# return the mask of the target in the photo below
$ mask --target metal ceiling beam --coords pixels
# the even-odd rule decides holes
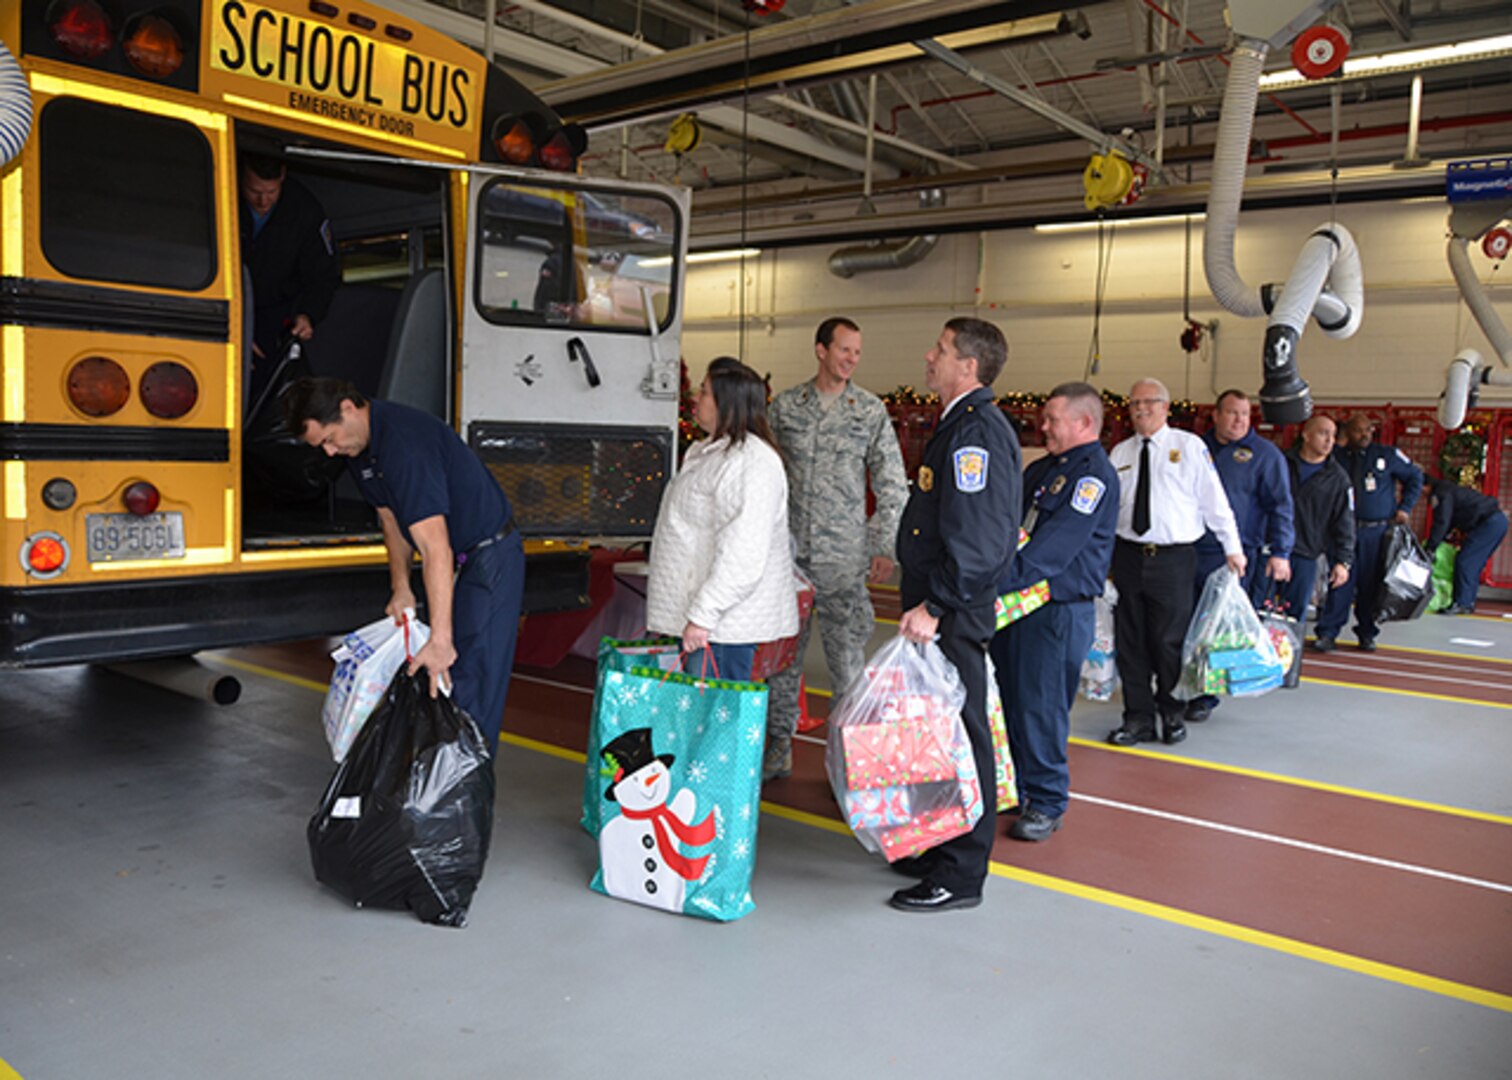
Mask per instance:
[[[1403,40],[1408,41],[1414,40],[1410,23],[1401,11],[1397,10],[1389,0],[1375,0],[1375,4]]]
[[[1069,19],[1059,11],[1065,0],[869,0],[860,4],[716,40],[621,65],[597,75],[569,77],[539,90],[544,99],[562,114],[580,122],[626,120],[679,108],[686,109],[755,89],[774,90],[840,77],[848,72],[917,59],[918,51],[908,43],[920,38],[945,37],[953,47],[964,48],[1063,32]]]
[[[581,75],[603,69],[603,62],[512,30],[496,27],[493,37],[495,58],[534,71],[560,75]],[[481,51],[484,47],[485,25],[484,19],[420,0],[382,0],[384,7],[444,33]]]

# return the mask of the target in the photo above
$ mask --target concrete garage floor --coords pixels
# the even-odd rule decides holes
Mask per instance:
[[[495,848],[466,930],[433,929],[405,914],[354,910],[312,880],[303,830],[332,768],[318,723],[320,692],[265,668],[242,670],[243,701],[220,709],[90,668],[2,674],[0,688],[0,1057],[25,1079],[316,1077],[825,1077],[1035,1075],[1066,1077],[1507,1077],[1512,1056],[1512,970],[1487,989],[1398,977],[1138,906],[998,873],[988,881],[987,902],[978,910],[924,918],[893,913],[881,901],[902,881],[845,835],[792,811],[763,816],[753,915],[731,926],[669,916],[590,893],[596,848],[576,824],[582,767],[567,752],[501,747]],[[1463,826],[1491,830],[1478,874],[1502,923],[1483,940],[1494,952],[1512,935],[1511,698],[1489,705],[1453,699],[1452,681],[1439,699],[1313,682],[1292,693],[1227,704],[1183,746],[1155,753],[1481,813]],[[1429,619],[1389,628],[1382,643],[1512,660],[1512,621]],[[1063,832],[1024,857],[1072,859],[1091,842],[1097,806],[1077,800]],[[1114,721],[1116,706],[1078,704],[1074,734],[1093,743]],[[1153,784],[1167,762],[1085,747],[1083,760],[1136,767]],[[1324,914],[1337,921],[1372,920],[1370,891]],[[1216,879],[1244,873],[1242,846],[1204,870]],[[586,721],[588,696],[562,691],[574,725]],[[511,714],[544,690],[521,678]],[[1141,843],[1142,816],[1126,825],[1129,845]],[[1025,846],[1002,842],[998,858],[1016,858]],[[1371,932],[1411,937],[1412,923]],[[1490,641],[1490,647],[1453,645],[1453,636]]]

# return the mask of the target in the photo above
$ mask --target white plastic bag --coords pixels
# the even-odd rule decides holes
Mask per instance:
[[[970,831],[983,814],[982,792],[967,731],[960,715],[966,695],[957,672],[936,644],[913,644],[900,636],[878,649],[828,718],[827,769],[834,793],[857,839],[867,850],[883,855],[889,862],[915,855]]]
[[[412,610],[406,610],[406,625],[396,625],[392,618],[386,617],[351,632],[331,655],[336,664],[322,711],[323,725],[335,762],[342,762],[361,728],[376,707],[402,664],[429,640],[429,627],[415,618]]]
[[[1114,609],[1118,601],[1118,593],[1110,579],[1105,584],[1104,594],[1094,600],[1095,618],[1094,640],[1081,669],[1079,687],[1081,694],[1090,701],[1109,702],[1119,685],[1116,660]]]

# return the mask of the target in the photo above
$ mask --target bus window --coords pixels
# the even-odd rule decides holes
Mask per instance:
[[[674,316],[671,305],[677,237],[673,204],[655,195],[588,190],[564,191],[526,187],[495,179],[481,194],[477,241],[477,308],[491,323],[609,328],[648,332],[645,297],[650,296],[658,327],[665,330]]]
[[[193,291],[204,289],[215,278],[217,251],[214,217],[213,161],[210,146],[198,128],[182,121],[75,98],[59,98],[44,107],[39,122],[41,166],[41,249],[55,269],[71,277]]]

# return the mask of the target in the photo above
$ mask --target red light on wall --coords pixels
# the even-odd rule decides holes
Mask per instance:
[[[114,33],[109,17],[96,0],[57,0],[47,11],[46,21],[53,40],[72,56],[84,60],[96,60],[109,50],[114,42]]]

